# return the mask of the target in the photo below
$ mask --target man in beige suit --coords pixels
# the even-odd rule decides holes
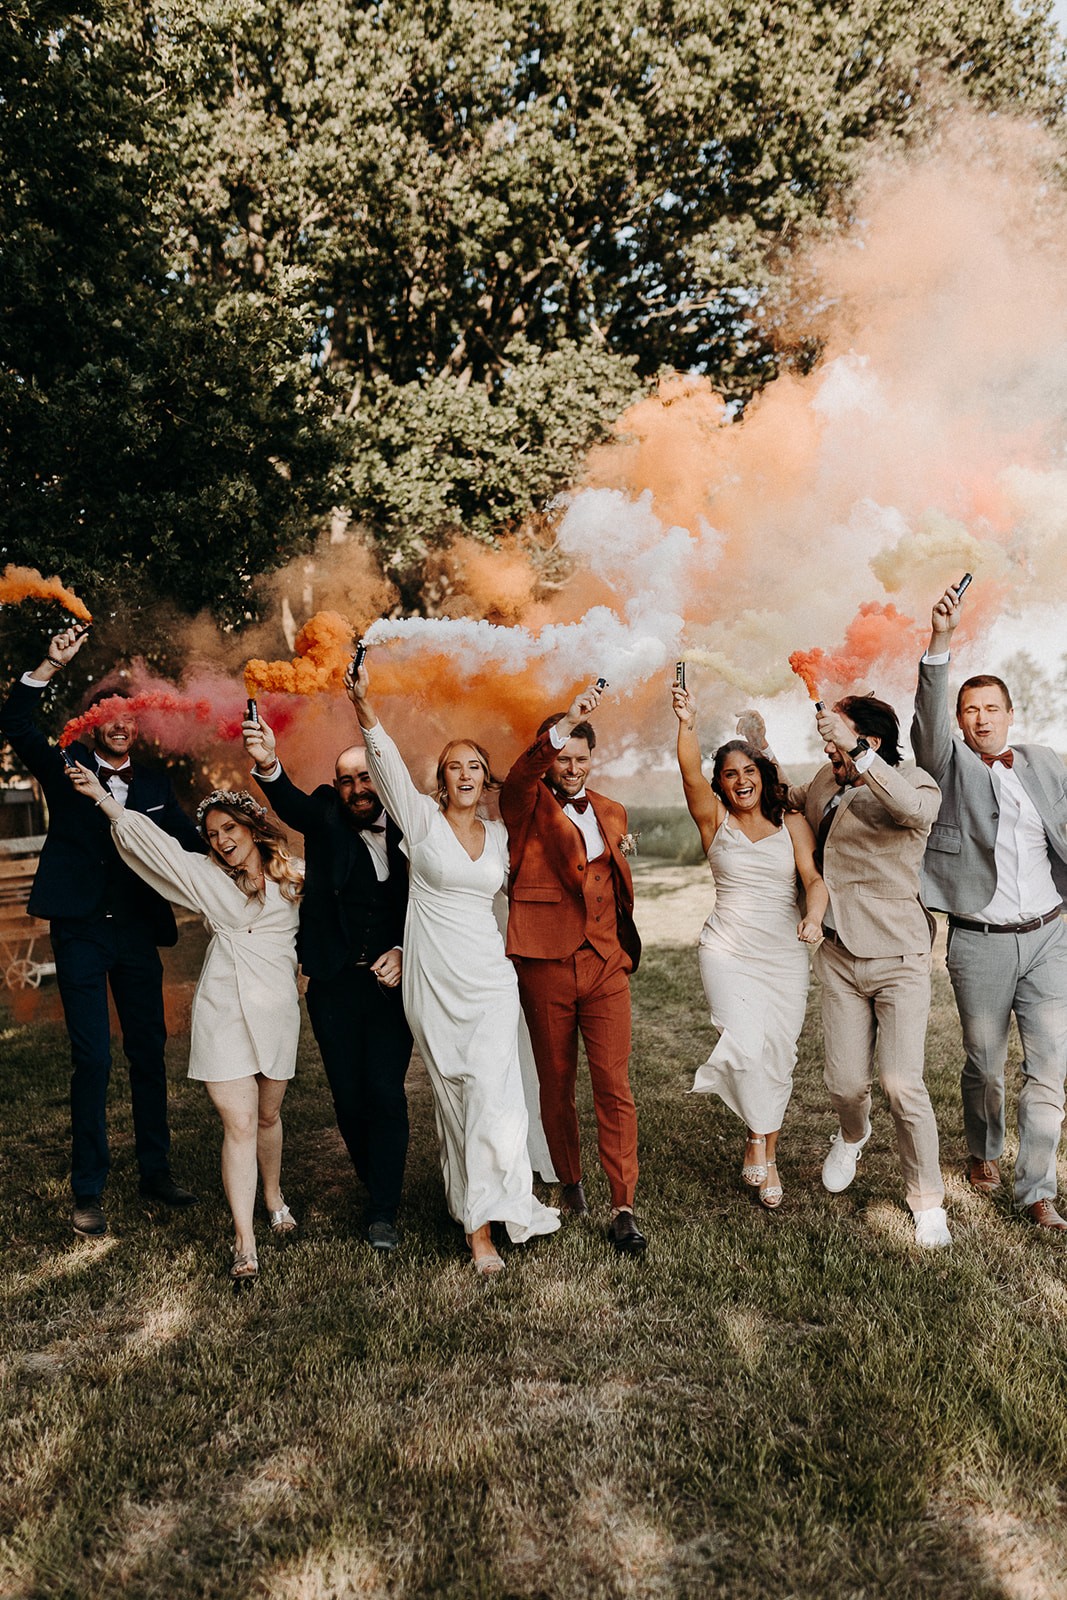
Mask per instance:
[[[789,801],[803,810],[817,838],[816,857],[830,896],[823,941],[812,961],[821,986],[825,1053],[825,1080],[841,1126],[821,1171],[824,1187],[835,1194],[849,1187],[870,1134],[871,1085],[876,1055],[880,1080],[895,1124],[898,1152],[920,1246],[950,1246],[934,1115],[923,1077],[925,1040],[930,1001],[931,946],[934,923],[919,898],[919,876],[926,841],[940,805],[940,788],[922,768],[901,766],[898,719],[891,706],[872,697],[851,696],[818,714],[818,727],[829,761],[806,786],[790,787]]]

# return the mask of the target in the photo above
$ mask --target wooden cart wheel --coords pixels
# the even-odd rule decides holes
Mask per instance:
[[[5,972],[5,980],[7,987],[13,990],[29,988],[39,988],[41,980],[41,970],[39,965],[32,960],[20,959],[10,963]]]

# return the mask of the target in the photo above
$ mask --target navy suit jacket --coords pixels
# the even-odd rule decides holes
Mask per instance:
[[[332,785],[321,785],[309,794],[295,786],[283,770],[272,780],[258,785],[281,822],[304,835],[305,879],[300,909],[298,952],[303,971],[310,978],[330,979],[340,972],[348,958],[354,931],[345,926],[342,890],[350,882],[357,891],[361,884],[373,891],[378,882],[370,852],[346,818],[344,804]],[[408,892],[408,867],[400,845],[402,836],[392,819],[385,817],[389,877],[386,883],[387,909],[381,948],[368,950],[369,959],[376,960],[384,951],[402,944]]]
[[[123,874],[124,896],[149,925],[155,944],[174,945],[178,933],[170,905],[120,860],[112,839],[110,825],[100,808],[72,787],[59,750],[35,723],[42,691],[19,681],[0,710],[0,731],[21,761],[40,784],[48,804],[49,827],[27,908],[32,915],[49,920],[68,918],[89,919],[103,915],[108,884],[117,870]],[[203,853],[206,848],[194,824],[180,808],[167,775],[133,763],[126,807],[149,817],[188,850]],[[77,744],[70,751],[84,765],[95,771],[95,760],[89,750]]]

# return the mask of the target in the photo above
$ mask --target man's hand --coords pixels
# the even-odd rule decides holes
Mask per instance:
[[[761,714],[753,709],[749,709],[737,714],[736,732],[738,736],[753,747],[762,752],[768,748],[767,735],[765,721]]]
[[[816,714],[817,729],[824,743],[835,745],[842,756],[847,756],[847,752],[854,747],[859,736],[850,727],[839,713],[827,707]]]
[[[958,624],[960,616],[960,603],[954,587],[950,586],[932,607],[931,620],[931,643],[928,654],[942,654],[950,649],[951,636]]]
[[[568,709],[563,720],[573,726],[586,719],[596,711],[601,699],[601,692],[593,683],[579,693],[575,698]]]
[[[87,626],[83,624],[74,624],[54,635],[50,640],[45,657],[33,674],[34,678],[47,680],[69,663],[78,652],[88,636]]]
[[[383,987],[394,988],[400,984],[402,975],[402,952],[398,947],[385,952],[376,962],[372,964],[370,969]]]
[[[261,716],[258,720],[246,719],[242,721],[242,734],[246,750],[253,759],[258,770],[262,772],[270,771],[276,761],[276,740],[273,731]]]

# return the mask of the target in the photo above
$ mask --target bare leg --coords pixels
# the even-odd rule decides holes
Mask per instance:
[[[492,1275],[502,1269],[503,1263],[497,1253],[492,1240],[490,1224],[486,1223],[467,1237],[475,1267],[483,1274]],[[479,1264],[483,1262],[487,1263],[484,1267]]]
[[[268,1211],[279,1211],[283,1204],[280,1186],[280,1179],[283,1139],[281,1108],[289,1080],[273,1080],[257,1074],[258,1099],[257,1159],[262,1182],[264,1202]]]
[[[253,1219],[257,1175],[256,1162],[259,1098],[256,1077],[206,1083],[208,1093],[222,1120],[224,1132],[222,1151],[222,1181],[234,1221],[236,1252],[255,1259],[256,1253]]]

